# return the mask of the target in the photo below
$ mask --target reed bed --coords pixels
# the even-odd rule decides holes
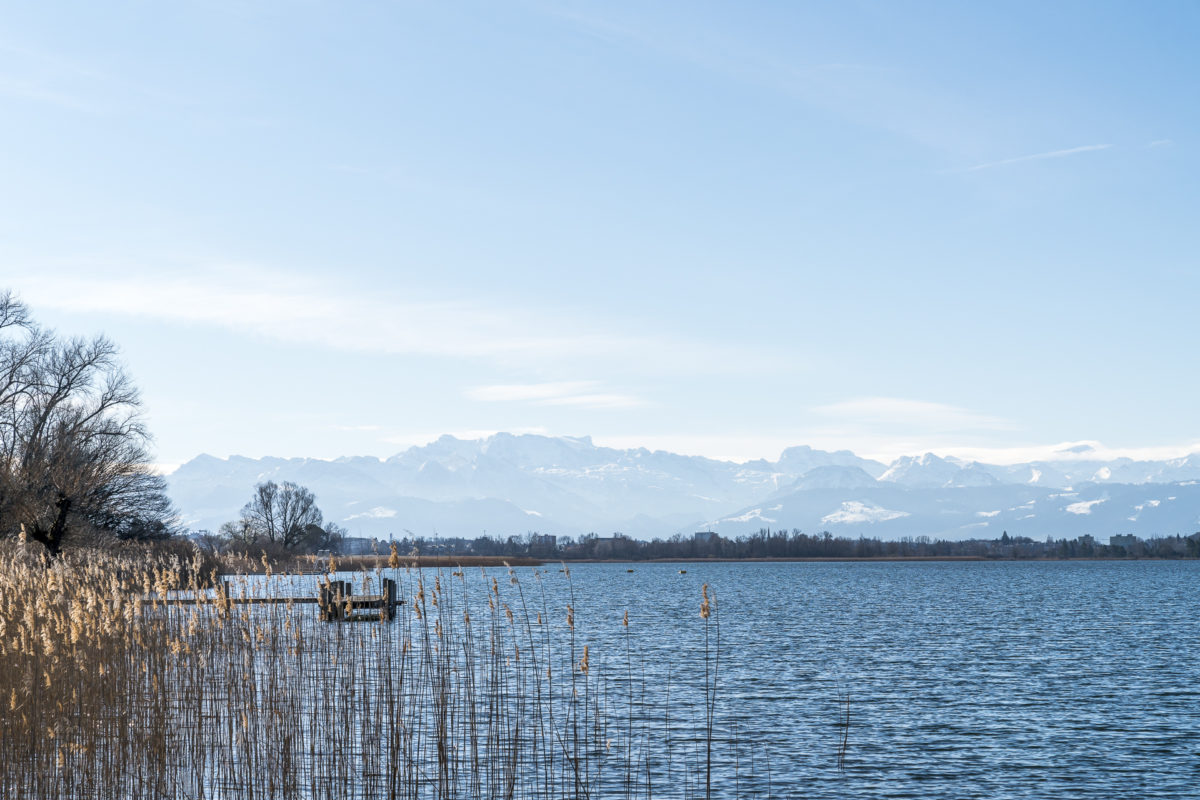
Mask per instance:
[[[730,796],[713,773],[713,717],[719,661],[715,603],[707,586],[700,614],[679,623],[694,625],[705,651],[679,656],[703,661],[704,686],[690,687],[703,701],[692,708],[671,686],[647,686],[626,634],[624,652],[600,653],[579,625],[574,595],[564,606],[550,601],[540,575],[519,579],[515,571],[413,569],[393,557],[390,566],[357,573],[355,594],[373,592],[384,577],[396,580],[406,602],[393,622],[324,623],[312,604],[239,604],[244,596],[292,596],[321,578],[281,575],[241,576],[209,590],[196,567],[174,557],[155,563],[99,552],[76,552],[52,561],[14,544],[0,548],[0,691],[4,721],[0,744],[0,796],[9,800],[267,798],[625,798]]]
[[[265,563],[259,556],[249,553],[222,553],[220,559],[227,571],[242,574],[265,574],[268,569],[278,572],[290,572],[300,574],[309,574],[325,572],[329,557],[309,554],[269,558]],[[544,562],[536,558],[520,556],[438,555],[410,555],[398,555],[401,567],[454,571],[467,567],[532,566],[542,566]],[[392,557],[387,553],[362,555],[338,555],[335,559],[341,571],[371,571],[388,567]]]

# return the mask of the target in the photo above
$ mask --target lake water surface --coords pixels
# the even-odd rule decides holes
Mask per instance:
[[[698,609],[703,582],[718,596],[721,644],[718,684],[718,735],[740,742],[737,786],[743,793],[764,791],[768,775],[773,796],[816,798],[1167,798],[1200,797],[1200,562],[578,564],[570,569],[582,621],[614,663],[621,664],[620,617],[628,608],[635,645],[648,681],[660,683],[673,671],[682,709],[695,681],[694,655],[703,645]],[[542,579],[555,595],[566,579],[553,567]],[[728,758],[722,758],[723,788],[731,788]],[[845,739],[843,769],[837,762]],[[843,726],[849,696],[849,728]]]
[[[628,723],[636,746],[649,753],[653,797],[702,796],[701,770],[705,667],[717,669],[713,796],[825,798],[1200,798],[1200,562],[1129,562],[703,563],[577,564],[515,569],[519,590],[502,568],[483,571],[499,580],[505,602],[527,606],[518,616],[542,614],[562,642],[568,603],[574,607],[578,645],[589,644],[593,668],[614,686],[613,698],[627,697],[632,682],[639,702],[611,707],[612,736],[619,752]],[[706,627],[699,614],[704,583],[716,597],[718,612]],[[465,582],[476,607],[485,606],[490,579]],[[399,570],[401,596],[413,597],[420,572]],[[304,575],[283,593],[312,594],[317,577]]]

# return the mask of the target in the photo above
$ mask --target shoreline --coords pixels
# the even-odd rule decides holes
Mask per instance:
[[[1165,562],[1176,561],[1198,561],[1194,558],[1130,557],[1091,557],[997,558],[982,556],[890,556],[868,557],[832,556],[828,557],[763,557],[735,558],[713,557],[638,559],[556,559],[562,563],[620,563],[624,564],[679,563],[770,563],[883,562],[1020,562],[1024,563],[1045,562],[1124,562],[1147,561]]]
[[[1001,558],[982,556],[897,556],[760,557],[740,558],[716,557],[680,557],[645,559],[615,559],[535,557],[529,556],[423,555],[400,557],[398,567],[412,569],[494,567],[541,567],[554,564],[570,565],[575,564],[690,564],[731,563],[903,563],[1010,562],[1033,563],[1074,562],[1196,561],[1196,558],[1128,557],[1079,557]],[[389,555],[334,557],[337,571],[356,571],[388,568]],[[310,557],[302,557],[288,564],[272,562],[272,572],[298,574],[322,574],[328,571],[324,562]],[[265,570],[260,560],[247,559],[230,572],[241,574],[263,574]]]
[[[460,556],[438,555],[423,555],[419,556],[400,556],[398,568],[461,568],[484,567],[542,567],[546,562],[537,558],[526,556],[514,556],[510,557],[467,555]],[[328,571],[326,558],[318,559],[312,556],[301,556],[289,561],[279,560],[271,561],[271,572],[290,574],[323,574]],[[390,555],[333,556],[337,572],[382,569],[389,567]],[[227,564],[232,574],[263,574],[267,571],[261,559],[237,559]]]

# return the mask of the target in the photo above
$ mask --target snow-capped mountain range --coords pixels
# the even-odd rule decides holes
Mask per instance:
[[[766,527],[887,538],[924,535],[948,539],[993,538],[1005,530],[1012,535],[1043,536],[1188,534],[1200,529],[1200,454],[1164,461],[1099,460],[1086,448],[1072,448],[1053,461],[997,466],[925,454],[884,464],[846,451],[828,452],[801,446],[786,449],[778,460],[738,463],[643,449],[618,450],[594,445],[590,439],[500,433],[477,441],[447,436],[388,458],[348,457],[334,460],[197,456],[168,476],[170,491],[189,528],[213,530],[236,517],[257,482],[292,480],[313,490],[326,516],[356,535],[504,536],[532,531],[570,535],[621,532],[641,539],[704,530],[733,536]]]

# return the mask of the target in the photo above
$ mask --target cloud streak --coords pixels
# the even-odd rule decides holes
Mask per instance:
[[[496,310],[463,301],[419,301],[340,293],[322,284],[293,276],[247,270],[238,278],[228,269],[201,278],[126,278],[43,280],[35,277],[18,282],[21,294],[34,304],[72,312],[96,312],[153,318],[171,322],[205,323],[288,342],[319,345],[349,351],[469,357],[490,357],[515,353],[547,356],[561,350],[595,351],[621,345],[612,338],[584,334],[554,342],[556,337],[540,335],[514,324]]]
[[[0,60],[4,65],[4,71],[0,75],[0,96],[43,104],[78,112],[94,113],[102,110],[95,100],[112,81],[110,76],[79,64],[52,52],[0,40]]]
[[[571,382],[548,382],[532,384],[511,384],[474,387],[465,393],[468,398],[482,402],[522,402],[553,406],[567,406],[594,409],[620,409],[637,407],[645,404],[641,399],[632,395],[599,391],[600,385],[597,381],[575,381]]]
[[[963,172],[972,172],[1026,162],[1062,158],[1089,152],[1101,151],[1112,148],[1112,144],[1094,144],[1016,157],[978,164],[967,168]]]
[[[527,309],[463,299],[450,300],[351,290],[293,274],[241,266],[190,270],[188,276],[114,274],[99,267],[87,274],[64,275],[59,269],[15,277],[10,283],[29,304],[72,313],[101,313],[149,318],[175,324],[206,324],[282,342],[353,352],[488,360],[508,367],[541,369],[554,363],[589,364],[626,368],[633,363],[649,374],[709,369],[717,359],[736,371],[762,365],[767,357],[654,331],[627,331],[629,327],[599,319],[588,321],[557,309]],[[588,400],[559,397],[554,403],[613,407],[630,404],[625,396],[596,394]]]
[[[900,427],[910,429],[937,431],[961,431],[982,430],[995,431],[1012,430],[1015,426],[1011,421],[943,403],[888,397],[872,397],[847,400],[813,408],[814,413],[853,423],[878,427]]]

